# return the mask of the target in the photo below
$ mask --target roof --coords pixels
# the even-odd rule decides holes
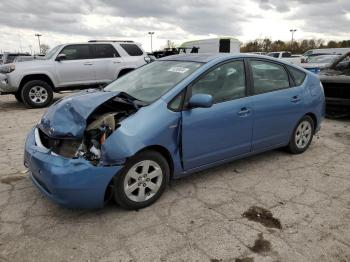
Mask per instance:
[[[184,54],[167,56],[159,59],[157,60],[163,60],[182,61],[188,61],[197,62],[206,63],[217,58],[228,56],[226,57],[237,57],[237,53],[236,55],[224,53],[212,54],[206,53],[202,53],[204,54]]]
[[[279,59],[264,55],[259,55],[247,53],[237,53],[233,54],[227,53],[204,53],[202,54],[184,54],[167,56],[156,60],[157,61],[183,61],[192,62],[207,63],[213,60],[217,59],[221,61],[228,59],[241,58],[252,58],[268,60],[288,65],[288,66],[295,67],[301,69],[305,72],[309,72],[306,70],[301,68],[301,67],[291,63],[282,59]]]

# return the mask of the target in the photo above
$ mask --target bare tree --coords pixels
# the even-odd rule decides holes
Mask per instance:
[[[49,45],[45,44],[41,44],[40,47],[40,54],[45,55],[46,55],[46,54],[50,48]]]

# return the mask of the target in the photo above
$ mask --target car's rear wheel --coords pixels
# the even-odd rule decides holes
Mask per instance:
[[[24,105],[28,108],[42,108],[47,106],[50,105],[53,99],[53,91],[51,87],[47,82],[40,80],[31,80],[33,81],[29,81],[23,86],[22,90],[21,95]]]
[[[305,152],[311,143],[313,138],[314,130],[314,124],[313,120],[310,116],[306,115],[299,122],[295,128],[288,146],[289,151],[294,154],[299,154]]]
[[[148,206],[154,203],[161,195],[164,191],[169,178],[169,166],[165,158],[157,152],[151,151],[145,151],[138,154],[129,160],[121,172],[114,178],[114,198],[121,207],[128,209],[140,209]]]
[[[14,94],[15,98],[18,102],[23,103],[22,96],[21,97],[21,92],[19,91]]]

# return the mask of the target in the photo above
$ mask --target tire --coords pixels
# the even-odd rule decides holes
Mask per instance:
[[[311,143],[313,138],[314,132],[314,123],[313,119],[309,116],[305,115],[298,123],[294,129],[288,147],[288,151],[293,154],[300,154],[306,151]]]
[[[21,96],[24,104],[27,108],[42,108],[47,106],[51,104],[53,99],[53,91],[51,87],[47,82],[40,80],[31,80],[33,81],[28,81],[23,87],[21,92]]]
[[[164,191],[169,180],[170,171],[169,166],[165,158],[157,152],[153,151],[144,151],[139,153],[127,161],[126,165],[118,175],[116,175],[113,181],[114,185],[114,200],[123,208],[131,210],[137,210],[151,205],[161,196]],[[146,171],[147,166],[150,168]]]
[[[23,103],[22,96],[21,97],[21,92],[19,91],[14,94],[15,98],[19,103]]]

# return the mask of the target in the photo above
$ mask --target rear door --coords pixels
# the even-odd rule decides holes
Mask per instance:
[[[292,80],[283,64],[277,63],[262,59],[250,59],[250,67],[252,82],[252,97],[254,116],[252,143],[252,151],[258,151],[271,147],[288,143],[292,131],[296,124],[303,114],[304,110],[303,105],[303,97],[304,85],[292,87]]]
[[[123,60],[115,48],[110,44],[94,44],[90,46],[92,46],[93,52],[93,67],[95,74],[97,84],[98,83],[108,83],[112,81],[117,78],[120,68],[123,67]]]
[[[88,44],[76,44],[72,45],[67,45],[61,50],[59,54],[66,54],[66,59],[59,61],[55,61],[55,67],[58,79],[59,86],[71,86],[78,85],[95,84],[95,78],[91,56],[91,51]]]
[[[208,72],[193,84],[188,90],[188,96],[195,94],[210,94],[213,98],[214,105],[209,108],[196,108],[183,111],[182,116],[182,145],[184,168],[187,170],[218,161],[226,159],[249,152],[251,148],[251,138],[253,121],[251,107],[251,98],[246,96],[246,87],[245,66],[243,60],[235,60],[223,64]]]

